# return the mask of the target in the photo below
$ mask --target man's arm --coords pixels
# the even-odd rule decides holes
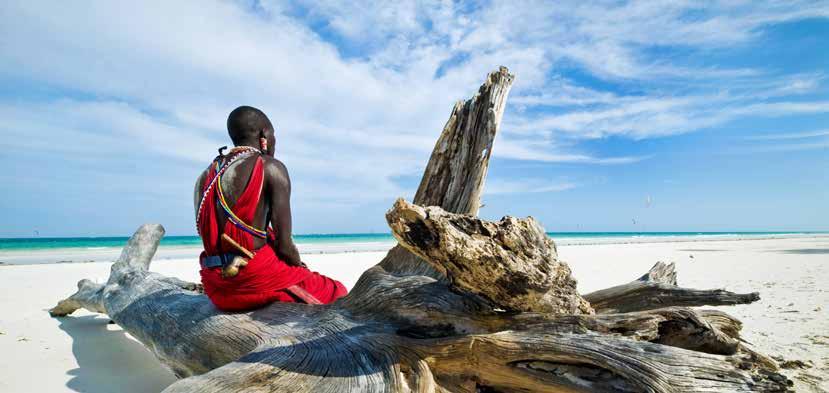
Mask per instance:
[[[197,221],[198,219],[198,211],[201,200],[203,196],[202,193],[203,188],[205,179],[206,179],[207,171],[204,171],[197,179],[195,186],[194,193],[194,208]]]
[[[292,221],[290,203],[291,184],[287,169],[283,163],[273,158],[266,158],[266,174],[268,187],[265,192],[269,195],[269,209],[270,215],[269,220],[276,233],[276,242],[273,247],[278,257],[282,260],[289,264],[298,266],[302,264],[298,250],[292,239]]]

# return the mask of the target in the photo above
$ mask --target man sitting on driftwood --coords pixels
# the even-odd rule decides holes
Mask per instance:
[[[221,148],[219,154],[197,180],[195,191],[195,203],[197,227],[205,248],[200,258],[202,283],[206,294],[217,308],[227,311],[238,311],[256,308],[277,301],[286,302],[329,303],[346,294],[346,289],[340,282],[311,271],[302,261],[291,236],[290,181],[285,165],[274,157],[275,131],[270,121],[262,111],[246,105],[232,110],[227,121],[227,128],[234,146],[226,155]]]

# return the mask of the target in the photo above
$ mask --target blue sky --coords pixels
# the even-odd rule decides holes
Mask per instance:
[[[503,64],[517,75],[493,154],[481,216],[495,220],[504,215],[535,216],[551,231],[646,231],[829,230],[829,3],[823,1],[519,2],[218,2],[205,0],[174,2],[72,2],[5,1],[0,4],[0,159],[3,163],[0,237],[40,235],[45,236],[129,235],[142,222],[161,222],[171,234],[193,235],[192,181],[227,140],[224,124],[229,111],[242,104],[263,108],[277,127],[277,153],[292,173],[295,233],[386,232],[383,214],[397,196],[411,198],[435,140],[455,100],[469,98],[488,72]]]

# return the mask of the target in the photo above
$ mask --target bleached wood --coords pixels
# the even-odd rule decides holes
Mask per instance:
[[[449,213],[438,207],[421,207],[398,199],[386,216],[393,234],[404,247],[422,258],[447,277],[451,286],[480,296],[492,303],[494,307],[510,311],[530,311],[560,314],[593,314],[592,307],[577,293],[576,283],[567,264],[558,260],[555,245],[539,224],[532,218],[520,219],[506,217],[497,223],[488,222],[468,215]]]
[[[628,283],[583,295],[598,313],[609,312],[624,312],[637,311],[672,306],[684,306],[689,307],[746,304],[759,300],[759,293],[739,294],[723,290],[701,290],[684,288],[677,286],[677,282],[674,263],[657,262],[647,273],[638,279]]]
[[[504,66],[497,71],[490,73],[476,95],[470,100],[457,102],[435,146],[414,199],[414,203],[426,206],[439,206],[448,211],[463,214],[476,215],[480,206],[480,196],[483,188],[494,141],[499,128],[506,104],[506,100],[514,78]]]
[[[497,71],[490,73],[475,95],[468,100],[456,103],[435,145],[412,203],[424,206],[437,206],[449,212],[476,216],[481,204],[480,198],[483,189],[495,138],[499,130],[509,92],[515,77],[504,67],[500,67]],[[417,275],[427,275],[439,280],[444,280],[445,276],[429,264],[399,245],[394,247],[380,263],[383,269],[400,274]]]

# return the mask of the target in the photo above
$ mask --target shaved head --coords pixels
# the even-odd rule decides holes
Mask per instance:
[[[259,109],[249,106],[240,106],[232,111],[228,117],[227,122],[227,127],[229,135],[235,145],[239,145],[255,143],[261,137],[268,137],[267,133],[272,135],[273,127],[267,116]]]

